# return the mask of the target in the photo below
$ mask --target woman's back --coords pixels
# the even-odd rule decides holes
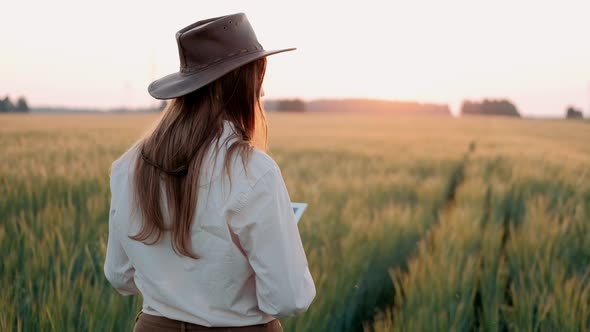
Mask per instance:
[[[113,164],[111,171],[111,204],[108,241],[104,272],[111,284],[123,295],[143,294],[142,314],[136,317],[135,332],[185,330],[188,324],[195,324],[200,329],[211,327],[247,327],[245,331],[282,331],[277,317],[292,315],[307,309],[315,295],[315,287],[310,273],[286,187],[277,164],[266,153],[266,119],[260,102],[267,56],[294,49],[264,50],[258,41],[245,15],[239,13],[199,21],[176,32],[180,63],[180,69],[151,83],[147,90],[154,98],[171,100],[155,128]]]
[[[229,174],[225,174],[224,163],[228,146],[232,144],[233,123],[225,120],[221,137],[212,144],[203,161],[199,178],[198,201],[190,230],[191,250],[198,259],[175,253],[170,232],[164,232],[157,243],[149,245],[128,237],[140,232],[142,224],[141,214],[134,210],[134,165],[139,159],[140,145],[136,145],[113,163],[111,171],[111,188],[112,196],[109,227],[109,241],[105,266],[105,274],[114,287],[123,295],[142,293],[144,301],[142,311],[148,314],[205,326],[244,326],[266,323],[277,317],[291,315],[306,310],[316,294],[303,249],[287,191],[278,166],[267,154],[254,148],[245,162],[239,154],[234,154],[229,165]],[[165,193],[164,187],[161,191],[164,222],[169,225]]]

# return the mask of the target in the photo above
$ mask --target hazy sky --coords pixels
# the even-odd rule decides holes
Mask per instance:
[[[0,23],[0,95],[25,95],[33,106],[54,105],[89,107],[148,106],[156,103],[147,93],[147,85],[153,80],[178,69],[178,56],[174,35],[177,30],[200,19],[244,11],[248,16],[264,48],[298,47],[298,51],[270,56],[265,83],[266,97],[364,97],[446,103],[456,112],[464,98],[509,98],[526,115],[562,115],[569,104],[582,108],[590,117],[590,1],[495,0],[491,1],[462,0],[402,1],[154,1],[71,1],[57,0],[47,1],[7,0],[3,2]]]

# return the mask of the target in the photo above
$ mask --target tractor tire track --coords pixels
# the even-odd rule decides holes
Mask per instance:
[[[393,261],[389,258],[394,258],[395,254],[391,257],[378,257],[365,274],[355,292],[346,299],[347,303],[360,304],[349,306],[349,310],[333,317],[328,324],[328,331],[363,331],[364,326],[372,326],[376,314],[394,305],[397,296],[405,297],[402,289],[400,295],[396,293],[389,271],[393,268],[399,268],[403,273],[407,273],[407,265],[410,259],[414,256],[421,241],[427,241],[433,246],[431,233],[435,225],[439,223],[441,215],[451,213],[455,207],[457,194],[465,178],[465,169],[471,155],[476,149],[475,142],[470,142],[468,149],[450,173],[441,201],[432,207],[431,220],[426,231],[421,239],[417,239],[412,249],[405,257],[401,263],[392,265],[386,263]],[[375,288],[379,290],[376,298],[370,298],[371,295],[376,293]]]
[[[499,201],[498,206],[494,206],[493,201],[493,191],[492,186],[489,182],[484,201],[482,218],[480,222],[482,238],[488,233],[486,231],[489,224],[494,222],[492,215],[492,209],[496,208],[499,210],[501,218],[497,220],[501,225],[501,232],[500,245],[497,259],[501,262],[507,262],[509,258],[506,248],[508,242],[511,236],[511,230],[518,226],[522,222],[525,207],[522,193],[514,185],[505,193]],[[475,315],[474,324],[472,330],[477,331],[481,329],[485,310],[489,310],[483,305],[482,290],[482,278],[485,271],[486,260],[482,252],[480,255],[480,276],[476,283],[478,284],[473,303],[473,307]],[[509,307],[513,305],[513,301],[510,289],[512,285],[512,275],[509,273],[507,277],[505,286],[502,290],[502,306]],[[502,311],[498,312],[499,319],[498,326],[498,331],[509,331],[507,320]],[[499,271],[492,271],[496,273]]]

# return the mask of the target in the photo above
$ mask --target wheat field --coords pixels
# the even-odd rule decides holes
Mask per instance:
[[[281,168],[292,200],[309,203],[299,227],[318,293],[309,311],[296,317],[281,320],[287,331],[590,331],[590,122],[523,120],[492,118],[405,117],[363,115],[270,113],[269,118],[270,153]],[[157,120],[157,114],[127,115],[53,115],[27,114],[0,116],[0,288],[0,331],[130,331],[142,297],[122,297],[111,288],[102,273],[107,237],[109,193],[108,182],[110,164]]]

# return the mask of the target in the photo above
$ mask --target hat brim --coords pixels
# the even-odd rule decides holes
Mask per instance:
[[[297,48],[286,48],[288,49],[270,50],[262,50],[248,53],[244,55],[231,58],[209,66],[199,71],[187,73],[178,72],[170,74],[152,82],[148,87],[148,91],[151,96],[157,99],[163,100],[176,98],[190,93],[210,83],[237,68],[260,58],[279,53],[295,50]]]

